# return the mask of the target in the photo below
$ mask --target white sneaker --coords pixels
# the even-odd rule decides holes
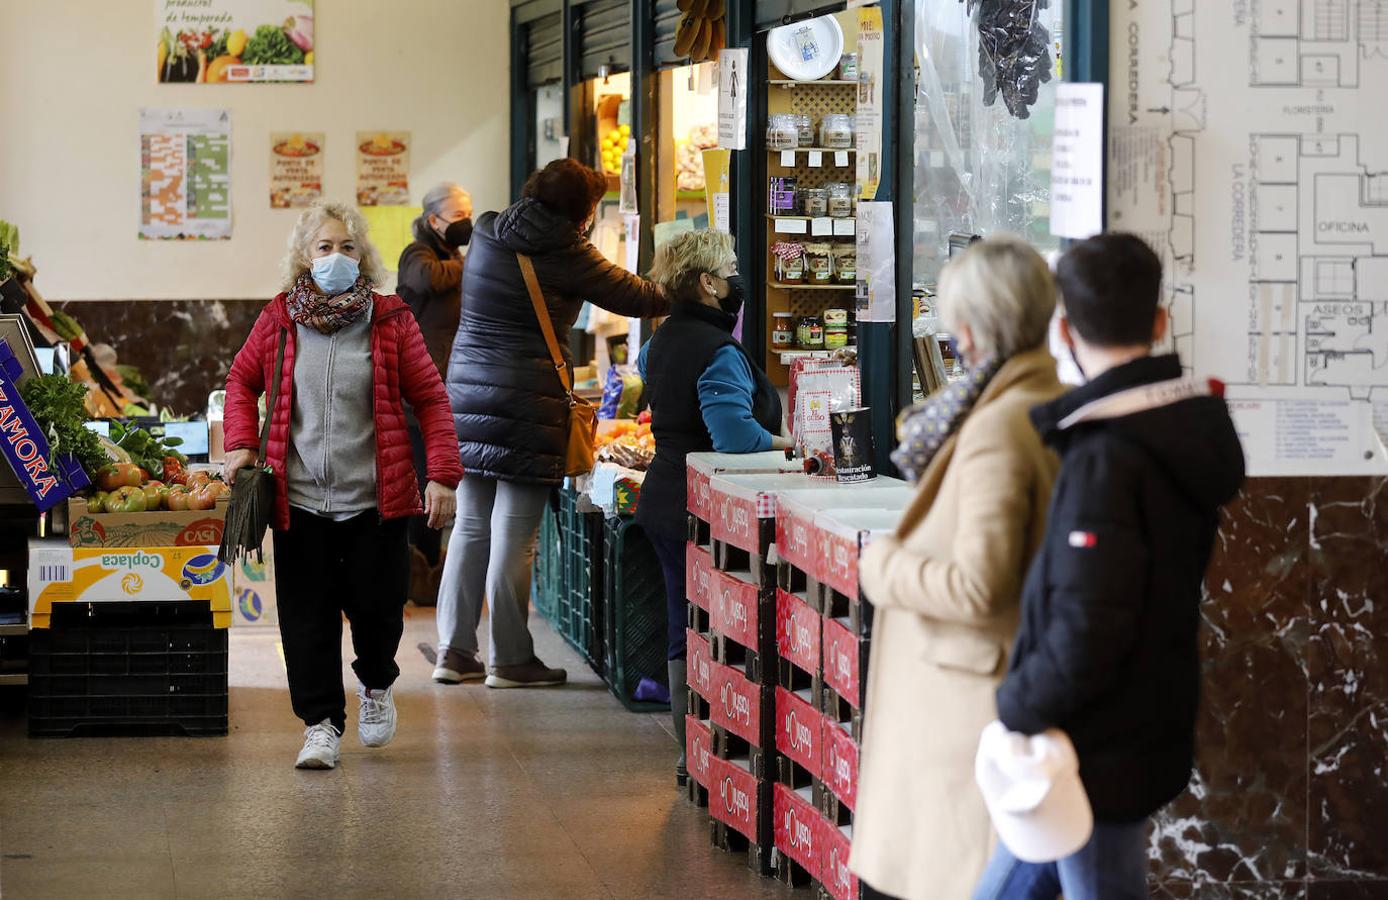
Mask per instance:
[[[296,761],[295,767],[301,769],[334,769],[339,760],[340,732],[326,719],[321,722],[305,729],[305,741]]]
[[[359,712],[359,736],[363,746],[376,748],[386,746],[394,738],[397,728],[397,716],[392,687],[381,690],[369,690],[362,686],[359,690],[360,707]]]

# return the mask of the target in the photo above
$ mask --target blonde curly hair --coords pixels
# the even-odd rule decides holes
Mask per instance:
[[[300,277],[311,270],[312,260],[309,247],[324,223],[331,219],[341,222],[361,253],[359,272],[372,287],[383,284],[383,265],[378,251],[369,238],[369,227],[363,217],[350,205],[326,201],[318,201],[303,212],[297,221],[287,243],[287,251],[281,263],[282,288],[286,291],[292,290]]]
[[[701,272],[715,274],[726,266],[736,263],[734,236],[723,232],[704,230],[682,233],[657,247],[649,275],[650,279],[663,287],[667,296],[676,301],[698,302],[698,279]]]

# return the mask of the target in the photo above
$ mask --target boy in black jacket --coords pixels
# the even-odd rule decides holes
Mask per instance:
[[[1194,733],[1201,674],[1197,638],[1203,580],[1216,534],[1219,508],[1235,496],[1244,478],[1244,457],[1218,383],[1186,380],[1177,355],[1151,356],[1150,346],[1164,337],[1168,322],[1160,303],[1161,262],[1145,243],[1133,235],[1105,234],[1075,245],[1056,269],[1064,306],[1062,335],[1088,383],[1032,413],[1034,425],[1062,457],[1045,539],[1024,585],[1020,631],[1007,675],[997,691],[999,718],[1010,731],[1031,735],[1056,727],[1072,740],[1095,819],[1095,832],[1087,847],[1055,864],[1020,863],[1001,845],[975,896],[981,899],[1065,894],[1066,899],[1146,897],[1147,819],[1187,787],[1194,758]]]

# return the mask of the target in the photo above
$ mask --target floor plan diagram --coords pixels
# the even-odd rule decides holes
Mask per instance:
[[[1198,4],[1193,0],[1136,0],[1115,7],[1112,38],[1115,49],[1110,108],[1108,227],[1144,235],[1165,258],[1174,347],[1191,373],[1224,381],[1253,475],[1388,473],[1388,457],[1374,422],[1388,429],[1388,122],[1377,85],[1388,83],[1388,0],[1238,0],[1230,4]],[[1219,141],[1206,132],[1208,122],[1219,122]]]

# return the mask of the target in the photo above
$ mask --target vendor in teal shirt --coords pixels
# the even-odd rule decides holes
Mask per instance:
[[[650,405],[657,452],[644,480],[636,517],[658,554],[666,583],[668,655],[673,720],[681,751],[676,774],[681,783],[688,778],[683,752],[686,701],[685,566],[687,506],[685,462],[690,452],[750,453],[791,447],[791,440],[785,436],[780,395],[733,334],[744,295],[731,236],[722,232],[698,231],[681,234],[657,249],[651,279],[661,285],[672,302],[672,313],[642,350],[638,362]]]

